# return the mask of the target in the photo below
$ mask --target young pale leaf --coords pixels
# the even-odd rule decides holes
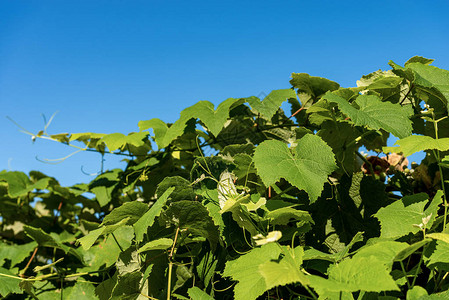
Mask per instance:
[[[311,202],[314,202],[320,195],[328,176],[337,168],[332,150],[322,139],[315,135],[307,134],[297,141],[297,145],[293,153],[286,144],[275,140],[268,140],[263,142],[256,148],[254,156],[254,162],[259,175],[266,186],[270,186],[282,178],[285,179],[298,188],[306,191],[309,195]]]
[[[427,202],[427,195],[423,193],[410,196],[407,196],[387,206],[380,209],[374,216],[380,221],[381,227],[381,238],[398,238],[411,233],[417,233],[420,229],[414,224],[420,224],[423,217],[426,217],[424,213],[424,208]]]
[[[384,291],[399,290],[395,282],[383,264],[374,257],[356,257],[344,260],[340,263],[335,265],[331,265],[328,271],[328,280],[314,275],[308,277],[310,284],[318,293],[320,295],[330,292],[353,292],[357,291],[378,292]]]
[[[225,171],[221,173],[219,181],[217,185],[218,196],[220,208],[223,209],[226,203],[230,198],[234,199],[235,198],[239,195],[233,181],[234,181],[235,177],[233,174],[226,170],[227,171]]]
[[[401,153],[405,156],[408,156],[420,151],[430,150],[434,150],[445,151],[449,150],[449,138],[445,138],[435,139],[429,136],[413,135],[396,141],[392,147],[383,147],[383,151],[386,153],[390,152],[395,153]],[[395,147],[396,144],[400,147]]]
[[[269,243],[275,242],[279,240],[282,236],[282,232],[280,231],[271,231],[265,236],[261,234],[258,234],[252,237],[255,242],[256,245],[259,246]]]
[[[356,105],[351,105],[347,100],[335,94],[335,93],[328,92],[322,97],[330,102],[335,102],[343,113],[348,116],[355,125],[360,126],[366,126],[369,128],[377,130],[383,129],[400,138],[406,137],[412,134],[412,123],[409,118],[413,113],[412,109],[408,107],[403,107],[398,104],[393,104],[389,102],[382,102],[379,97],[372,95],[362,95],[358,96],[354,104]]]
[[[271,260],[278,259],[282,249],[275,243],[269,243],[259,248],[255,248],[248,253],[235,260],[228,261],[224,270],[223,276],[230,277],[234,280],[238,281],[234,288],[235,300],[250,300],[255,299],[264,293],[268,288],[262,275],[259,271],[259,266]]]
[[[168,199],[168,198],[175,188],[173,187],[166,190],[163,195],[160,196],[157,200],[145,214],[136,222],[135,222],[133,226],[135,231],[137,241],[140,242],[143,240],[143,237],[149,227],[153,225],[155,219],[161,212],[162,208]]]
[[[292,89],[282,89],[280,90],[275,90],[271,92],[260,102],[257,97],[253,97],[247,98],[248,103],[250,104],[253,109],[260,113],[270,121],[272,117],[280,107],[283,102],[290,98],[296,98],[296,92]]]

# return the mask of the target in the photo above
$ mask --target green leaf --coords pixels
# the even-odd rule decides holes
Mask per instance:
[[[165,191],[165,193],[160,196],[157,200],[151,207],[133,226],[135,231],[136,237],[137,242],[141,242],[145,233],[146,233],[148,228],[153,225],[155,218],[160,215],[162,208],[170,195],[174,190],[174,186]]]
[[[73,287],[69,287],[65,289],[64,290],[64,299],[67,300],[78,300],[83,299],[90,300],[94,300],[98,299],[98,298],[95,293],[95,289],[93,285],[89,283],[85,282],[77,282]]]
[[[432,92],[428,89],[435,89],[440,92],[442,96],[437,96],[444,105],[447,106],[447,102],[449,98],[449,71],[447,70],[440,69],[436,67],[416,62],[411,63],[407,64],[406,68],[413,71],[414,75],[414,84],[426,90]],[[431,94],[435,95],[434,93]]]
[[[259,266],[264,263],[278,258],[281,252],[281,248],[275,243],[270,243],[258,248],[254,248],[248,253],[239,257],[236,260],[228,261],[224,270],[223,276],[230,277],[234,280],[238,281],[234,288],[235,299],[240,300],[250,300],[255,299],[264,293],[268,289],[264,278],[260,272],[259,274]]]
[[[99,267],[105,265],[106,268],[116,263],[119,256],[121,252],[129,248],[134,237],[134,232],[131,226],[124,225],[115,230],[113,234],[108,235],[103,241],[93,246],[87,251],[83,252],[84,257],[83,257],[86,264],[86,268],[81,269],[78,271],[89,271],[98,270]]]
[[[8,184],[8,194],[13,198],[17,197],[21,195],[27,190],[26,187],[31,183],[28,177],[25,173],[16,171],[12,172],[8,172],[1,174],[0,175],[0,181],[6,181]]]
[[[376,130],[383,129],[400,138],[406,137],[412,134],[412,123],[409,118],[413,113],[412,109],[407,106],[402,106],[398,104],[393,104],[389,102],[382,102],[379,97],[372,95],[359,95],[352,105],[345,99],[333,93],[328,92],[322,97],[330,102],[335,102],[343,113],[348,116],[355,125],[360,126],[365,126]]]
[[[433,266],[437,266],[442,264],[446,264],[449,265],[449,254],[448,256],[449,250],[449,243],[439,240],[436,243],[436,244],[435,248],[426,262],[426,265],[430,268]]]
[[[189,288],[187,292],[188,294],[192,300],[213,300],[214,298],[209,295],[208,294],[197,287],[191,287],[193,288]]]
[[[410,196],[407,196],[379,210],[374,216],[380,221],[381,227],[381,238],[398,238],[411,233],[417,233],[420,229],[416,225],[422,224],[422,218],[427,217],[424,213],[424,208],[427,202],[427,195],[423,193]]]
[[[292,73],[292,78],[290,82],[293,87],[297,89],[297,93],[303,105],[304,106],[310,102],[310,101],[315,102],[324,94],[329,91],[337,90],[341,86],[335,82],[325,78],[319,77],[314,77],[309,75],[305,73]]]
[[[303,285],[307,285],[309,284],[307,276],[302,272],[300,270],[300,266],[302,263],[302,257],[304,252],[302,247],[299,246],[292,250],[289,248],[285,247],[283,252],[285,256],[278,262],[268,261],[259,265],[259,271],[265,279],[266,286],[267,290],[277,286],[285,285],[297,282],[301,283]]]
[[[406,299],[409,300],[416,300],[421,299],[422,296],[427,296],[428,294],[426,290],[423,287],[419,286],[414,286],[413,288],[407,291],[407,294]]]
[[[408,244],[394,241],[378,241],[377,243],[367,246],[360,248],[354,256],[355,257],[368,257],[372,256],[376,258],[380,262],[386,266],[391,269],[395,258],[399,253],[408,247]]]
[[[148,205],[144,203],[137,201],[133,201],[131,202],[127,202],[120,206],[112,210],[103,220],[102,225],[112,225],[122,221],[123,219],[128,218],[127,225],[131,225],[138,221],[148,210]]]
[[[407,67],[408,64],[413,63],[419,63],[427,65],[431,64],[434,60],[435,59],[430,59],[419,56],[415,56],[411,58],[404,64]]]
[[[424,246],[430,242],[432,240],[428,239],[424,239],[408,246],[402,250],[394,257],[394,261],[401,261],[405,259],[411,255],[420,248]]]
[[[153,127],[156,142],[159,148],[164,148],[170,144],[173,140],[181,135],[184,131],[187,121],[193,118],[195,119],[199,118],[213,135],[217,136],[223,128],[224,125],[229,116],[230,107],[239,99],[230,98],[220,103],[216,110],[214,110],[214,105],[208,101],[201,101],[190,107],[183,110],[179,119],[169,128],[164,122],[159,119],[153,119],[146,121],[140,121],[138,125],[140,130],[146,130]]]
[[[446,243],[449,243],[449,234],[445,233],[429,233],[431,234],[426,234],[426,237],[431,238],[433,239],[442,241]]]
[[[216,110],[214,110],[214,106],[211,102],[207,101],[201,101],[190,107],[185,109],[181,113],[182,118],[189,119],[193,117],[200,119],[214,136],[218,136],[229,116],[229,111],[232,105],[240,99],[229,98],[219,104]]]
[[[310,285],[321,295],[327,292],[351,292],[360,291],[375,292],[399,290],[395,282],[383,264],[373,256],[370,257],[356,257],[344,260],[341,263],[330,266],[328,272],[328,280],[314,275],[309,276]]]
[[[29,178],[25,173],[16,171],[8,171],[10,172],[0,173],[0,181],[6,181],[8,185],[8,193],[11,198],[15,198],[17,197],[24,196],[36,189],[41,190],[46,189],[52,179],[49,177],[45,177],[40,179],[33,183],[31,182]]]
[[[1,266],[6,259],[10,260],[10,265],[12,267],[21,262],[30,255],[32,251],[36,248],[37,244],[36,242],[31,242],[26,244],[20,245],[15,244],[9,245],[5,243],[0,241],[0,264]]]
[[[111,296],[112,292],[114,288],[117,284],[117,272],[116,274],[108,279],[107,279],[103,281],[96,287],[95,292],[98,296],[100,300],[109,300]]]
[[[199,202],[184,200],[172,203],[164,213],[166,220],[170,223],[181,229],[185,229],[194,234],[207,238],[213,249],[219,240],[219,234],[218,227],[214,223],[207,209]]]
[[[19,287],[19,283],[22,281],[19,279],[13,278],[3,275],[16,276],[18,275],[12,273],[8,270],[4,268],[0,267],[0,296],[6,297],[8,295],[12,293],[14,293],[21,294],[22,292],[20,288]]]
[[[100,142],[104,142],[108,148],[110,153],[118,149],[122,150],[128,144],[137,147],[141,146],[145,144],[144,140],[149,133],[143,132],[133,132],[126,136],[121,133],[116,133],[108,134],[104,136],[100,139]]]
[[[138,253],[139,253],[151,250],[164,250],[170,248],[173,244],[173,240],[169,238],[159,238],[161,239],[154,240],[147,243],[138,249]]]
[[[409,156],[419,151],[432,150],[446,151],[449,150],[449,138],[445,138],[435,139],[429,136],[413,135],[396,141],[392,147],[383,147],[383,151],[386,153],[390,152],[397,153],[401,153],[405,156]],[[395,147],[396,144],[400,147]]]
[[[256,148],[254,156],[254,162],[259,175],[266,186],[269,186],[283,178],[298,188],[306,191],[309,195],[311,202],[314,202],[320,195],[327,178],[336,168],[334,156],[330,147],[317,136],[307,134],[297,142],[297,146],[293,152],[289,149],[287,145],[279,141],[271,140],[264,141]]]
[[[269,212],[266,216],[270,221],[270,225],[286,225],[292,221],[302,221],[306,222],[313,223],[313,219],[308,212],[296,209],[292,207],[283,207]]]
[[[193,188],[190,182],[180,176],[175,176],[171,177],[165,177],[162,181],[158,186],[156,191],[156,195],[163,195],[164,192],[173,186],[174,188],[173,192],[170,195],[171,201],[186,200],[195,200],[196,195],[193,190]]]
[[[96,241],[101,234],[105,231],[106,227],[100,227],[100,228],[90,231],[88,234],[78,240],[84,250],[89,250]]]
[[[140,282],[143,274],[137,271],[131,273],[127,273],[122,276],[118,276],[117,284],[112,291],[112,295],[111,300],[120,300],[124,299],[128,300],[135,299],[140,295],[141,291],[140,286]]]
[[[121,252],[115,266],[116,266],[119,276],[122,276],[128,273],[131,273],[135,271],[140,270],[141,266],[141,259],[137,251],[136,252],[133,248],[129,248],[125,251]]]
[[[247,101],[255,111],[260,113],[270,121],[272,117],[280,107],[283,102],[290,98],[296,98],[296,92],[292,89],[282,89],[280,90],[275,90],[271,92],[260,102],[258,98],[254,97],[247,98]]]

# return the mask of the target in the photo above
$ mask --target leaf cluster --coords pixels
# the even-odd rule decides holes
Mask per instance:
[[[64,187],[55,179],[38,172],[0,171],[0,296],[6,299],[236,299],[443,299],[449,297],[449,238],[447,202],[449,157],[448,103],[449,97],[449,71],[431,66],[432,60],[414,56],[402,67],[390,61],[391,70],[374,72],[361,78],[356,87],[342,88],[334,81],[301,73],[292,73],[291,88],[271,91],[263,100],[256,97],[226,99],[216,107],[209,101],[201,101],[181,111],[179,119],[171,125],[157,118],[138,122],[139,131],[127,134],[74,133],[48,134],[45,129],[32,137],[60,142],[81,151],[99,152],[103,155],[123,155],[127,168],[102,171],[91,182]],[[420,163],[407,168],[407,155],[424,150],[428,156]],[[399,139],[393,147],[386,147],[386,141],[391,134]],[[374,151],[369,157],[361,152],[363,148]]]

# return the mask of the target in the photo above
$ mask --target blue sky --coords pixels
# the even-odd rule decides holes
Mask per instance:
[[[57,165],[42,164],[35,157],[52,159],[66,156],[74,150],[48,141],[38,140],[33,144],[29,136],[20,133],[5,116],[9,116],[33,133],[43,129],[42,113],[49,117],[55,112],[59,112],[48,129],[49,133],[93,131],[105,133],[138,131],[137,122],[157,117],[165,121],[175,121],[182,109],[201,100],[208,100],[216,104],[230,97],[246,97],[288,87],[291,72],[302,72],[331,79],[346,87],[352,86],[363,75],[379,69],[389,69],[387,62],[391,59],[401,65],[414,54],[436,59],[434,65],[449,70],[449,34],[448,1],[245,1],[90,1],[2,0],[0,4],[0,131],[0,169],[27,171],[35,169],[56,177],[64,186],[93,179],[81,172],[96,173],[100,166],[100,155],[92,153],[80,153]],[[105,168],[124,167],[117,157],[106,156]]]

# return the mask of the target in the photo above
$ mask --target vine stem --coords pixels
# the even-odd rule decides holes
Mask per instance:
[[[418,276],[419,271],[421,267],[421,265],[423,261],[423,253],[421,253],[421,257],[416,270],[415,273],[412,283],[411,288],[413,288],[415,284],[416,280]],[[423,251],[424,253],[424,248]]]
[[[23,273],[19,276],[24,277],[24,275],[26,271],[30,265],[36,254],[38,249],[38,248],[37,246],[34,250],[32,255],[24,269],[23,269],[21,273]]]
[[[447,218],[447,213],[448,209],[447,198],[446,194],[444,177],[442,168],[441,167],[441,161],[440,152],[437,148],[434,152],[434,153],[438,161],[438,165],[440,176],[441,184],[443,192],[443,198],[444,204],[443,202],[444,207],[443,226],[443,232],[444,232],[446,228]],[[437,141],[439,139],[438,132],[438,122],[448,117],[447,116],[436,120],[435,119],[435,115],[433,111],[432,113],[432,117],[434,125],[435,137]]]
[[[180,229],[179,226],[176,231],[174,241],[171,250],[169,254],[169,262],[168,273],[167,292],[167,300],[170,300],[171,294],[171,283],[172,271],[173,263],[172,259],[175,252],[175,247]]]
[[[407,277],[407,273],[405,269],[404,265],[402,261],[400,261],[401,268],[404,274],[408,288],[408,289],[412,289],[411,288],[409,281]]]

